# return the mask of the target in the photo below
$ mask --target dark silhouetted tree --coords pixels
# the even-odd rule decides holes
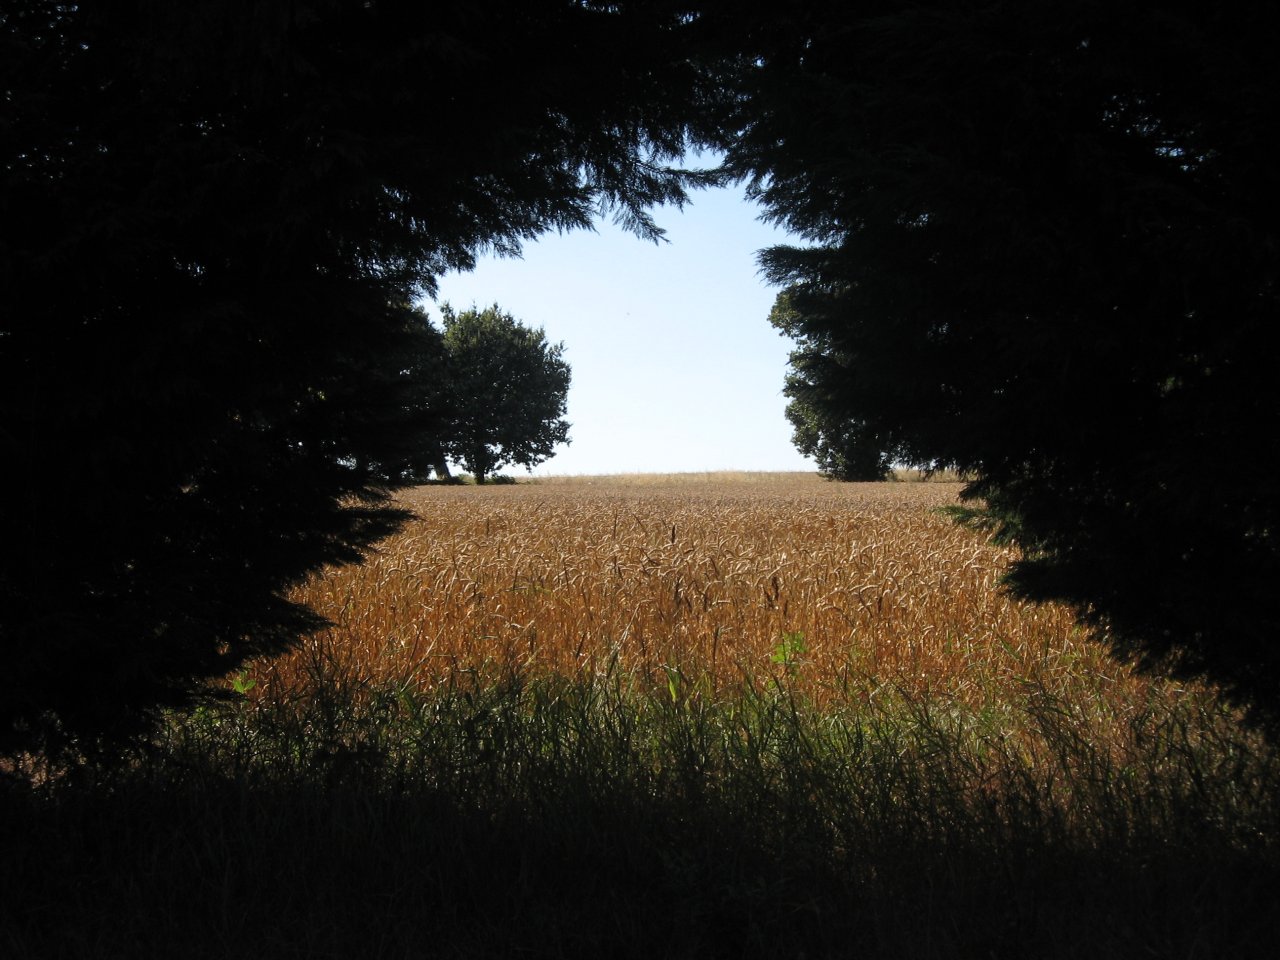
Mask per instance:
[[[792,329],[816,349],[799,376],[822,389],[804,396],[828,423],[850,423],[906,462],[973,472],[967,495],[984,520],[1023,550],[1009,581],[1020,596],[1070,602],[1116,652],[1162,672],[1214,679],[1272,723],[1280,718],[1280,617],[1274,595],[1280,578],[1280,506],[1271,469],[1280,436],[1280,395],[1273,386],[1280,313],[1280,204],[1275,171],[1280,91],[1274,23],[1264,5],[997,1],[852,4],[816,1],[795,6],[755,38],[757,56],[747,74],[743,134],[729,161],[772,218],[811,242],[807,248],[774,248],[762,258],[769,275],[795,296]]]
[[[511,252],[542,231],[586,226],[602,208],[644,237],[657,235],[646,208],[680,201],[699,177],[667,169],[685,146],[720,139],[720,86],[687,49],[692,23],[680,4],[565,0],[427,3],[392,0],[267,0],[249,5],[213,0],[65,4],[14,0],[0,8],[0,444],[4,484],[0,492],[0,747],[37,747],[51,737],[87,750],[102,738],[145,728],[162,707],[187,704],[248,657],[282,650],[320,621],[288,598],[287,590],[324,564],[353,562],[405,516],[388,499],[393,487],[419,475],[432,412],[411,369],[434,350],[409,306],[444,270],[471,267],[478,251]]]
[[[450,411],[443,442],[444,451],[456,462],[462,463],[480,485],[494,470],[511,463],[530,468],[552,456],[556,445],[569,442],[569,423],[564,419],[571,372],[563,357],[563,344],[548,344],[543,330],[527,328],[497,306],[456,312],[447,304],[442,307],[444,348],[449,362],[448,392]]]
[[[783,392],[789,399],[785,414],[793,429],[793,442],[799,452],[813,459],[825,477],[842,481],[879,481],[888,478],[893,466],[892,458],[877,438],[860,423],[849,418],[841,401],[841,393],[851,381],[848,359],[823,341],[802,330],[792,294],[785,291],[777,296],[769,321],[779,331],[797,341],[796,347],[791,353]]]

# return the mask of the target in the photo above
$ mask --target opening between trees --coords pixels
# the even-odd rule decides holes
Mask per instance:
[[[798,342],[787,388],[800,443],[861,475],[895,461],[970,473],[968,518],[1022,547],[1010,584],[1025,597],[1069,601],[1104,643],[1158,671],[1212,679],[1274,729],[1280,717],[1277,514],[1270,474],[1280,423],[1271,370],[1277,329],[1276,38],[1263,5],[980,1],[868,4],[813,0],[784,5],[648,0],[497,0],[487,4],[267,0],[249,17],[225,0],[67,4],[14,0],[0,15],[0,426],[4,487],[0,492],[0,739],[4,748],[93,750],[145,729],[167,708],[193,704],[247,658],[284,650],[320,622],[284,592],[323,564],[354,562],[405,518],[389,497],[445,452],[482,477],[504,462],[529,464],[564,437],[563,406],[548,401],[532,441],[473,425],[423,398],[446,368],[413,307],[445,270],[470,268],[481,251],[511,254],[544,231],[584,228],[603,210],[647,240],[661,239],[651,211],[705,185],[735,180],[806,245],[765,251],[761,265],[784,292],[772,319]],[[535,337],[542,363],[488,375],[490,389],[553,398],[569,372],[558,352]],[[700,173],[677,166],[687,149],[722,151],[724,169]],[[480,360],[444,379],[460,392]]]

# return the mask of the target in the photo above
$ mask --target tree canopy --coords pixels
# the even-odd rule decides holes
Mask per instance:
[[[954,466],[978,478],[965,491],[981,520],[1023,549],[1009,581],[1023,597],[1069,601],[1116,651],[1160,670],[1215,679],[1274,723],[1280,716],[1280,651],[1274,585],[1280,572],[1274,480],[1256,464],[1274,462],[1280,417],[1273,377],[1280,254],[1274,165],[1280,89],[1273,27],[1258,4],[1062,3],[992,0],[963,4],[925,1],[884,4],[810,3],[764,38],[748,79],[743,134],[729,161],[772,217],[810,242],[765,253],[767,275],[788,289],[791,328],[804,344],[793,382],[827,425],[849,425],[869,459],[886,452],[919,466]]]
[[[444,270],[470,267],[479,251],[511,253],[544,230],[584,227],[603,209],[646,238],[658,235],[648,210],[715,178],[669,169],[688,145],[728,148],[727,170],[808,246],[769,250],[762,263],[787,295],[786,327],[800,343],[790,391],[798,418],[835,457],[956,467],[978,478],[966,490],[983,519],[1024,551],[1010,581],[1023,596],[1070,601],[1115,649],[1165,671],[1214,679],[1280,725],[1280,654],[1276,648],[1277,510],[1271,479],[1280,409],[1272,384],[1280,255],[1274,164],[1280,89],[1270,14],[1263,5],[1023,0],[751,3],[663,0],[499,0],[430,4],[401,0],[189,0],[81,4],[9,0],[0,11],[0,438],[6,468],[0,496],[0,747],[56,737],[86,750],[105,732],[139,728],[163,706],[186,703],[247,657],[283,649],[318,620],[288,599],[288,588],[325,563],[352,562],[401,520],[389,492],[417,474],[440,410],[423,391],[441,351],[409,306]]]
[[[481,485],[493,471],[511,463],[529,468],[551,457],[557,444],[568,443],[570,424],[564,419],[571,373],[569,364],[562,359],[563,344],[548,344],[544,330],[528,328],[497,306],[456,312],[447,304],[442,307],[444,352],[449,362],[447,380],[448,412],[443,432],[443,449],[452,459],[463,464]]]
[[[790,370],[786,375],[783,393],[789,398],[785,414],[793,429],[792,442],[800,453],[813,459],[822,474],[829,479],[844,481],[879,481],[888,478],[893,466],[893,458],[879,439],[868,432],[865,425],[848,412],[841,401],[842,392],[851,381],[847,358],[797,312],[790,291],[783,291],[778,296],[768,319],[773,326],[797,343],[789,358]]]
[[[350,562],[404,518],[387,495],[416,470],[410,453],[424,407],[406,370],[427,344],[408,305],[446,269],[469,267],[484,249],[510,253],[544,230],[584,227],[603,209],[644,237],[657,236],[648,208],[683,201],[686,189],[706,179],[668,167],[685,147],[719,137],[724,114],[718,81],[688,53],[689,22],[678,3],[533,0],[432,4],[391,0],[268,0],[249,6],[218,0],[76,4],[13,0],[0,11],[0,271],[0,434],[6,478],[0,494],[0,652],[0,745],[36,746],[50,736],[89,750],[102,735],[141,728],[161,707],[186,703],[247,657],[283,649],[319,621],[287,598],[288,588],[325,563]]]

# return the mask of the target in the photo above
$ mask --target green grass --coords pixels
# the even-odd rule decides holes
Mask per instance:
[[[1279,888],[1275,753],[1209,698],[1161,695],[1100,738],[1086,709],[1031,687],[1021,699],[974,710],[940,696],[920,701],[888,685],[847,688],[819,710],[792,692],[784,662],[777,672],[710,700],[707,686],[680,674],[654,689],[619,671],[577,678],[468,674],[430,693],[353,689],[318,678],[313,698],[287,703],[239,701],[174,720],[150,750],[125,767],[90,769],[34,787],[12,784],[0,794],[0,957],[32,957],[754,957],[1270,957],[1280,922],[1272,887]]]

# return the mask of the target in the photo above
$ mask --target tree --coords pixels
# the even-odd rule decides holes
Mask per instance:
[[[443,465],[443,439],[450,426],[451,411],[449,362],[442,333],[432,325],[426,312],[420,307],[403,305],[403,338],[397,349],[388,352],[381,369],[369,375],[376,382],[381,381],[381,391],[375,391],[368,382],[361,382],[362,399],[339,425],[349,437],[361,436],[366,442],[377,433],[387,434],[380,439],[386,450],[381,460],[365,461],[362,465],[393,486],[424,483],[433,472],[439,477],[449,476]]]
[[[851,379],[847,358],[803,330],[791,292],[784,291],[778,295],[769,318],[771,324],[784,334],[798,341],[796,349],[790,353],[790,370],[785,378],[784,393],[789,399],[785,414],[793,429],[793,443],[803,455],[813,458],[824,477],[842,481],[882,481],[892,472],[893,460],[879,439],[868,431],[865,424],[848,418],[840,401],[841,392]]]
[[[481,311],[474,308],[457,313],[446,303],[442,308],[444,329],[443,340],[449,363],[449,394],[451,411],[443,445],[448,456],[464,465],[481,485],[492,471],[510,463],[530,468],[552,456],[556,444],[568,443],[569,424],[564,418],[571,373],[569,364],[562,359],[563,344],[548,344],[543,330],[525,327],[495,304]]]
[[[428,4],[396,0],[267,0],[246,6],[221,0],[79,4],[11,0],[0,11],[0,442],[4,466],[0,503],[0,750],[59,744],[82,750],[146,728],[162,708],[192,703],[248,657],[284,650],[320,619],[288,598],[288,589],[325,564],[353,562],[404,518],[389,493],[420,470],[424,406],[408,371],[415,351],[430,350],[409,306],[444,270],[469,268],[479,250],[511,253],[544,230],[584,227],[604,208],[645,238],[658,236],[647,209],[683,200],[687,188],[708,178],[668,168],[685,146],[718,140],[725,114],[712,72],[690,55],[691,24],[678,3],[539,0]]]
[[[745,70],[743,134],[728,162],[774,219],[810,241],[806,248],[774,248],[762,258],[769,277],[792,290],[795,332],[814,349],[801,376],[824,389],[804,396],[829,422],[857,424],[878,446],[915,465],[956,467],[977,476],[965,491],[977,519],[1022,548],[1009,582],[1021,597],[1070,602],[1113,650],[1154,670],[1216,681],[1265,721],[1280,727],[1280,621],[1273,595],[1280,573],[1280,509],[1269,470],[1251,467],[1278,459],[1280,400],[1273,384],[1280,302],[1280,191],[1276,190],[1274,117],[1280,108],[1274,29],[1258,4],[1023,2],[841,4],[816,1],[797,6],[757,38],[757,55]]]

